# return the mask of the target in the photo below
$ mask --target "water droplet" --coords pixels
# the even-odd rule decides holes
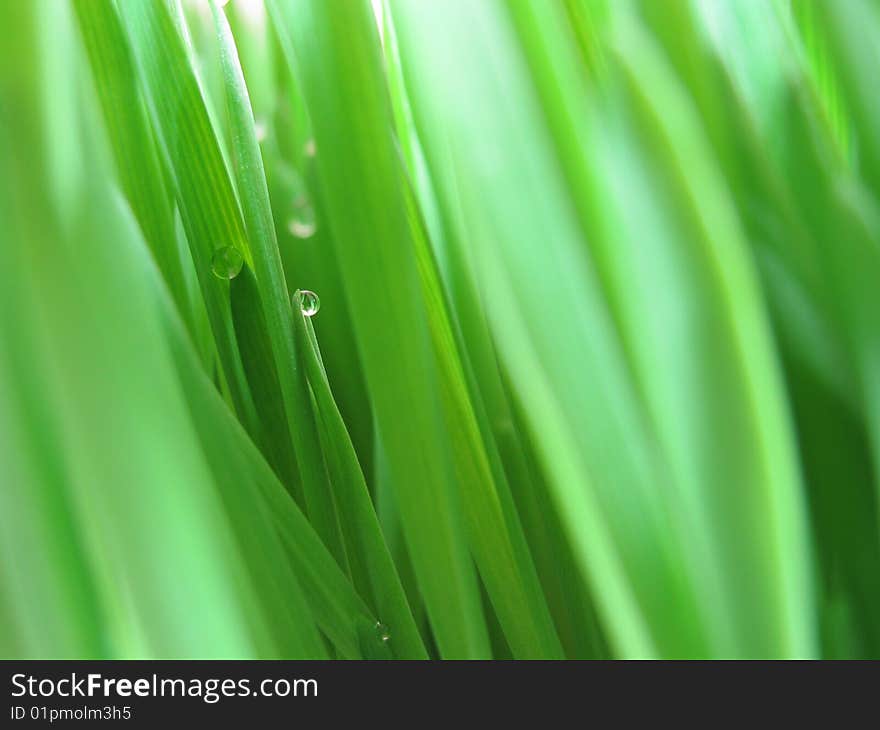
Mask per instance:
[[[243,264],[243,258],[241,253],[233,246],[224,246],[215,250],[212,259],[212,270],[215,276],[221,279],[230,280],[236,277],[241,271]]]
[[[315,157],[316,153],[316,144],[314,139],[309,139],[304,146],[304,153],[306,157]]]
[[[288,222],[288,231],[294,236],[298,238],[308,238],[314,235],[316,231],[316,221],[314,208],[308,196],[304,194],[300,194],[294,199],[292,216]]]
[[[299,305],[303,314],[308,317],[314,316],[320,309],[320,300],[318,296],[315,292],[308,290],[297,290],[294,296],[294,303]]]
[[[384,624],[380,622],[376,622],[375,627],[375,631],[378,638],[382,643],[387,643],[391,638],[388,627]]]
[[[255,135],[258,143],[262,143],[266,139],[268,132],[267,125],[265,121],[261,119],[255,120],[254,129]]]

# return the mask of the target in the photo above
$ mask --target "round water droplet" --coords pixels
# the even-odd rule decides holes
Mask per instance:
[[[266,139],[268,132],[268,128],[266,122],[262,119],[255,120],[254,129],[255,135],[258,143],[262,143]]]
[[[297,290],[294,296],[294,303],[299,305],[303,314],[308,317],[314,316],[320,310],[320,300],[318,296],[315,292],[308,290]]]
[[[216,249],[212,257],[212,270],[215,276],[221,279],[230,280],[236,277],[241,271],[243,264],[243,258],[240,252],[234,246],[225,246],[220,248]]]
[[[387,643],[391,638],[388,627],[384,624],[378,621],[375,625],[375,631],[377,636],[382,643]]]
[[[295,237],[304,239],[313,236],[316,231],[316,223],[314,207],[307,195],[301,194],[294,199],[292,216],[288,222],[288,230]]]

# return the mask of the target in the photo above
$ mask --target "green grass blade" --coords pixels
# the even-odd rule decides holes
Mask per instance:
[[[543,108],[530,85],[518,81],[535,45],[522,52],[507,31],[499,6],[448,3],[429,12],[406,1],[397,3],[402,57],[412,64],[410,78],[428,79],[418,93],[422,139],[436,149],[447,148],[456,168],[460,189],[442,191],[449,201],[458,194],[478,256],[474,259],[495,336],[554,488],[571,540],[582,540],[582,567],[590,577],[602,620],[618,652],[634,655],[724,655],[752,640],[753,652],[809,654],[811,648],[809,585],[802,570],[806,548],[791,434],[782,406],[780,382],[756,290],[739,240],[719,242],[702,233],[725,259],[730,280],[712,291],[735,290],[739,312],[729,336],[761,364],[743,363],[725,373],[751,402],[737,425],[728,431],[731,413],[720,384],[701,395],[678,395],[679,402],[717,400],[705,409],[713,426],[697,426],[689,436],[669,431],[688,423],[689,414],[678,415],[667,391],[662,412],[651,399],[670,386],[656,364],[672,362],[661,341],[645,334],[661,324],[635,326],[627,320],[684,290],[695,300],[703,296],[698,287],[632,286],[640,255],[647,258],[647,242],[660,236],[668,221],[616,211],[611,217],[604,199],[590,211],[597,221],[614,220],[615,230],[599,231],[616,251],[614,264],[622,269],[610,295],[605,267],[596,270],[586,251],[608,257],[595,240],[584,241],[583,224],[568,205],[569,190],[580,200],[581,190],[560,175],[553,139],[575,134],[588,141],[603,189],[615,189],[606,182],[625,178],[629,205],[639,200],[637,180],[623,164],[639,152],[616,158],[617,167],[596,165],[609,143],[567,123],[563,114],[585,115],[563,95]],[[682,101],[665,96],[648,125],[619,133],[623,140],[640,140],[671,169],[707,159],[705,150],[674,142],[694,139],[694,128],[671,134],[668,126],[688,118]],[[743,478],[720,479],[730,468],[712,468],[696,483],[677,459],[703,430],[718,434],[756,460],[741,463]],[[646,195],[681,186],[688,192],[664,208],[682,212],[689,224],[713,210],[725,235],[737,230],[723,195],[699,166],[693,180],[657,183]],[[723,505],[707,507],[698,485],[709,480],[732,499],[743,483],[756,485],[736,523],[745,526],[762,519],[762,547],[748,555],[719,529]],[[670,82],[658,80],[658,58],[652,55],[628,80],[668,91]],[[772,627],[759,637],[752,628],[768,604],[735,598],[760,589],[775,610]],[[700,226],[669,233],[671,246],[700,234]],[[633,64],[647,44],[632,44],[620,61]],[[720,606],[709,583],[720,579],[729,599]],[[656,580],[667,585],[662,602],[647,587]],[[708,353],[729,337],[699,340]],[[643,242],[626,255],[621,249],[626,240]],[[459,107],[477,110],[471,116],[446,112]],[[707,447],[699,450],[708,460],[722,456]],[[715,558],[727,567],[721,572],[710,567]],[[654,221],[643,229],[635,223],[642,218]],[[750,565],[737,576],[729,568]],[[608,126],[621,129],[619,118]],[[583,526],[589,516],[590,536]]]
[[[323,442],[337,504],[352,563],[355,583],[391,633],[391,648],[396,658],[407,659],[427,658],[426,653],[405,597],[401,583],[382,534],[358,460],[344,423],[333,398],[310,321],[301,314],[293,318],[298,344],[314,395],[318,420],[325,436]]]
[[[190,64],[190,58],[171,12],[165,2],[135,0],[118,6],[131,43],[153,122],[159,134],[176,188],[176,194],[198,279],[211,323],[224,377],[236,410],[251,433],[259,433],[258,420],[237,349],[230,311],[228,285],[212,273],[212,260],[215,250],[229,246],[237,248],[249,264],[251,257],[237,202],[197,78]]]
[[[213,5],[215,23],[218,36],[237,177],[246,232],[250,241],[261,306],[297,462],[301,473],[305,504],[322,537],[344,565],[344,549],[332,493],[328,490],[319,441],[313,422],[308,399],[308,385],[304,374],[300,372],[293,332],[291,304],[278,248],[260,151],[254,130],[254,122],[248,95],[231,32],[224,15]]]
[[[181,338],[176,337],[175,353],[192,402],[190,406],[194,418],[198,420],[206,452],[214,456],[215,473],[230,493],[245,487],[255,509],[260,513],[265,512],[268,523],[265,528],[268,535],[277,534],[314,619],[342,655],[348,658],[361,658],[360,633],[364,626],[372,627],[378,619],[368,609],[317,534],[245,434],[225,410],[221,401],[205,379],[191,366],[192,357]],[[287,561],[276,555],[274,566],[279,567]],[[309,656],[321,656],[322,651]]]
[[[259,417],[261,430],[257,442],[275,472],[301,506],[305,505],[302,485],[294,454],[291,446],[292,442],[283,401],[279,396],[280,386],[260,301],[259,286],[252,271],[245,266],[240,274],[230,283],[230,301],[237,342],[245,371]]]
[[[74,5],[88,54],[117,167],[124,189],[181,314],[192,330],[193,315],[175,235],[171,196],[165,188],[160,162],[138,87],[134,64],[122,26],[113,3],[77,0]]]
[[[424,225],[419,215],[414,195],[407,186],[404,193],[431,335],[437,360],[443,407],[452,441],[452,456],[472,552],[507,641],[516,658],[561,658],[562,652],[503,472],[500,468],[493,468],[467,388],[466,379]]]
[[[441,653],[450,657],[482,657],[489,652],[476,581],[461,529],[460,511],[452,488],[435,375],[410,232],[405,218],[397,152],[391,135],[392,121],[382,74],[378,34],[367,2],[312,2],[294,6],[273,2],[269,4],[279,35],[288,35],[311,118],[318,151],[316,161],[350,308],[355,322],[359,348],[404,527],[420,588]],[[356,128],[346,123],[356,116],[360,121]]]

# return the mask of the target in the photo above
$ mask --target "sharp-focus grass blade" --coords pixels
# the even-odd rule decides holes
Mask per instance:
[[[395,657],[403,659],[426,658],[426,653],[405,597],[402,586],[384,540],[357,457],[331,392],[310,321],[301,314],[293,316],[298,344],[314,395],[316,414],[324,436],[322,440],[352,567],[352,575],[355,583],[386,626],[392,637],[390,645]]]
[[[273,221],[246,88],[229,28],[223,15],[215,9],[215,16],[221,48],[233,137],[233,145],[240,172],[239,185],[246,225],[251,237],[257,274],[263,283],[264,313],[270,323],[267,327],[280,373],[279,380],[288,412],[305,405],[296,400],[308,394],[305,388],[296,383],[306,384],[305,375],[293,367],[296,356],[293,329],[299,334],[298,343],[319,407],[316,417],[329,432],[325,450],[334,491],[327,490],[320,482],[321,490],[316,496],[324,501],[326,514],[336,520],[336,503],[356,584],[361,586],[384,621],[394,626],[395,644],[401,657],[420,658],[424,653],[395,572],[387,554],[363,478],[346,431],[329,391],[326,375],[315,367],[317,354],[305,333],[303,315],[298,311],[291,317],[291,307],[277,246]],[[305,442],[301,459],[310,458],[320,466],[320,447],[315,436]],[[307,487],[306,496],[310,514],[317,517],[314,498]],[[293,418],[291,427],[302,434],[306,417]],[[304,481],[311,475],[304,472]]]
[[[71,596],[80,610],[90,613],[78,622],[81,640],[32,644],[26,651],[34,656],[251,656],[274,652],[264,611],[251,611],[258,599],[203,460],[153,304],[161,289],[153,266],[131,218],[109,186],[108,158],[92,133],[83,130],[82,107],[66,107],[68,126],[51,142],[40,133],[46,129],[37,123],[31,132],[21,127],[45,109],[32,114],[23,98],[16,117],[3,119],[18,140],[33,139],[32,150],[48,161],[71,144],[79,147],[86,165],[77,169],[66,197],[53,197],[44,175],[50,164],[10,169],[19,184],[19,206],[11,219],[16,234],[7,240],[10,253],[20,265],[14,268],[15,279],[33,304],[28,329],[46,351],[43,387],[53,394],[53,418],[64,440],[42,442],[47,464],[65,465],[48,484],[62,485],[67,499],[43,514],[64,516],[77,534],[70,548],[73,567],[80,549],[89,555],[87,576],[78,589],[91,592],[91,601]],[[21,15],[33,14],[30,25],[10,24],[34,44],[47,43],[46,15],[36,3]],[[43,66],[44,80],[52,85],[77,83],[73,65]],[[46,605],[48,626],[64,627],[62,603]],[[83,646],[91,626],[101,626],[100,643]],[[16,509],[3,515],[12,521],[35,517]],[[3,484],[7,498],[29,485]],[[78,214],[72,219],[60,216],[70,202]],[[202,619],[196,627],[187,618],[188,611],[197,611]],[[22,595],[34,595],[27,586],[39,586],[39,581],[21,583]],[[60,32],[73,33],[68,24]]]
[[[269,342],[266,322],[263,316],[258,284],[253,273],[246,266],[230,285],[230,300],[236,336],[246,375],[260,420],[259,442],[262,451],[278,476],[301,506],[305,504],[299,473],[291,446],[292,442],[283,401],[279,396],[280,388],[277,370]]]
[[[231,499],[246,497],[250,502],[250,508],[265,519],[263,543],[271,544],[271,537],[277,536],[287,555],[297,583],[302,586],[304,599],[311,610],[311,615],[341,654],[347,658],[359,658],[362,652],[360,635],[365,626],[373,627],[377,620],[357,594],[326,547],[254,447],[224,408],[217,395],[192,366],[192,355],[186,351],[182,338],[176,337],[175,352],[191,401],[191,410],[200,427],[206,451],[214,457],[213,465],[217,479]],[[274,566],[270,573],[277,576],[283,575],[287,562],[283,556],[276,553],[269,562]],[[319,650],[307,656],[318,656],[324,652]],[[288,601],[297,597],[288,593]]]
[[[260,152],[254,129],[254,122],[246,87],[229,27],[224,15],[214,7],[214,16],[217,29],[239,190],[246,229],[252,249],[255,275],[260,285],[258,301],[261,307],[282,401],[302,479],[303,495],[309,514],[326,543],[331,547],[341,563],[345,563],[344,549],[332,493],[328,490],[318,437],[311,416],[306,376],[299,371],[292,325],[291,304],[278,249]]]
[[[483,657],[489,650],[476,581],[462,532],[460,508],[450,480],[452,475],[437,394],[437,379],[409,230],[404,211],[398,157],[391,134],[391,112],[384,89],[378,37],[369,6],[364,2],[305,3],[296,5],[269,3],[279,35],[288,35],[313,125],[317,151],[316,161],[363,364],[409,549],[441,654],[451,657]],[[357,114],[359,127],[350,129],[345,120]]]
[[[211,323],[224,379],[236,410],[251,433],[259,433],[258,419],[237,349],[230,311],[228,285],[213,274],[213,258],[216,251],[229,247],[238,250],[249,265],[252,261],[240,213],[219,143],[177,22],[165,2],[135,0],[118,5],[134,54],[153,122],[162,140],[163,150],[176,187],[175,191],[198,279]]]
[[[171,197],[165,186],[159,159],[137,81],[134,64],[120,20],[112,2],[79,2],[74,3],[101,103],[119,174],[128,198],[184,320],[192,323],[193,316],[174,230],[174,222]]]

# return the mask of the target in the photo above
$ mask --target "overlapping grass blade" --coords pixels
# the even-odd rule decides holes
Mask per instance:
[[[237,348],[230,311],[228,285],[212,274],[213,252],[226,246],[237,249],[249,265],[252,260],[240,213],[220,147],[187,51],[174,18],[166,3],[135,0],[117,6],[128,34],[151,117],[161,141],[162,150],[175,184],[175,193],[216,343],[222,374],[237,412],[251,434],[259,434],[258,419]]]
[[[118,14],[110,2],[78,2],[74,5],[96,83],[97,90],[117,166],[117,170],[127,196],[179,310],[193,333],[195,316],[182,268],[181,252],[177,248],[171,195],[165,187],[164,178],[149,122],[139,91],[133,60]]]
[[[322,442],[325,452],[351,561],[354,582],[392,634],[391,648],[395,657],[403,659],[426,658],[426,653],[379,525],[357,457],[341,416],[333,398],[310,321],[301,313],[293,316],[298,344],[314,395],[316,414],[323,436]]]
[[[33,0],[0,6],[0,221],[0,655],[36,657],[296,657],[333,658],[514,657],[873,657],[880,651],[880,325],[880,107],[874,98],[880,13],[874,0],[733,2],[718,0],[266,0]],[[228,246],[242,254],[243,269],[212,272],[214,253]],[[291,292],[317,290],[322,311],[308,318]]]
[[[582,554],[606,628],[624,654],[728,654],[752,641],[752,653],[811,652],[805,577],[789,566],[804,563],[803,521],[798,515],[797,477],[788,427],[779,399],[779,382],[741,242],[704,240],[726,259],[730,279],[719,291],[734,290],[740,312],[730,322],[732,337],[747,337],[744,350],[765,355],[760,364],[746,363],[743,377],[733,369],[723,374],[753,400],[740,423],[732,424],[730,402],[717,397],[731,385],[712,385],[698,397],[715,434],[735,445],[740,459],[750,449],[756,461],[737,466],[755,470],[723,488],[741,499],[737,485],[754,484],[754,513],[735,518],[738,525],[752,524],[758,513],[768,528],[763,546],[748,557],[720,531],[720,509],[731,526],[730,507],[699,491],[698,470],[705,466],[681,462],[681,453],[706,426],[673,404],[693,401],[696,396],[670,390],[678,376],[657,370],[657,363],[675,361],[661,341],[647,336],[655,327],[641,312],[660,312],[658,304],[686,285],[687,297],[706,296],[694,283],[663,288],[653,281],[632,289],[640,270],[624,263],[646,255],[645,242],[677,222],[660,218],[642,230],[622,229],[624,240],[643,239],[640,253],[620,250],[621,228],[597,232],[616,242],[613,279],[603,262],[594,276],[584,252],[582,225],[560,201],[567,200],[536,101],[527,87],[498,83],[497,62],[509,70],[522,62],[493,5],[446,4],[433,13],[400,1],[398,35],[413,78],[430,79],[433,99],[418,94],[424,143],[450,149],[459,177],[458,191],[473,240],[481,240],[478,268],[495,334],[530,421],[546,429],[558,417],[558,428],[532,432],[552,474],[572,541],[584,536],[584,519],[591,512],[588,552]],[[669,210],[685,210],[689,226],[712,210],[724,223],[718,231],[736,231],[721,190],[697,193],[686,181],[687,199]],[[651,131],[688,119],[685,104],[666,95],[663,114],[638,131],[650,139]],[[652,139],[650,150],[678,150],[694,166],[705,151],[695,146],[678,146],[673,140],[693,138],[693,128],[687,133]],[[736,599],[758,585],[778,614],[764,635],[755,634],[756,613],[766,616],[768,602]],[[650,78],[654,88],[671,89],[658,75],[658,57],[654,56],[629,77],[637,89]],[[662,605],[646,591],[646,570],[666,586]],[[676,254],[709,274],[712,259],[695,251]],[[638,41],[621,52],[621,62],[634,64],[647,45]],[[722,362],[718,338],[701,339],[712,362]],[[583,132],[563,121],[551,126],[556,137]],[[563,477],[594,493],[592,504],[561,481]],[[608,258],[592,229],[591,256]],[[755,570],[773,553],[773,569],[760,578]],[[558,102],[541,110],[559,116],[572,111]],[[592,153],[613,147],[604,138],[585,148]],[[452,114],[454,94],[457,108],[481,109],[479,115]],[[628,177],[628,204],[637,201],[635,179]],[[570,429],[582,446],[564,442],[561,429]],[[706,444],[698,451],[711,460],[723,456]],[[591,212],[601,222],[608,202],[595,204]],[[541,255],[525,241],[537,237],[545,241]],[[627,168],[601,167],[605,180]],[[670,227],[668,245],[687,234]],[[709,467],[714,482],[729,469]],[[435,71],[440,57],[447,59],[443,78]],[[727,591],[722,606],[712,597],[715,590]],[[656,297],[651,303],[633,295],[636,290]],[[491,188],[478,175],[493,171]],[[729,569],[746,565],[747,572],[738,577]],[[480,57],[488,47],[499,62]],[[721,560],[725,568],[710,567],[706,560]],[[715,416],[705,397],[717,399]],[[458,65],[451,73],[448,60],[454,56]],[[607,528],[592,531],[599,519]],[[634,594],[622,593],[624,580]],[[452,54],[452,47],[470,52]]]
[[[308,3],[297,5],[269,3],[279,36],[288,36],[311,118],[318,151],[316,161],[358,343],[395,494],[418,581],[441,653],[450,657],[487,657],[488,643],[473,569],[462,532],[460,507],[450,479],[452,475],[437,394],[437,379],[408,225],[405,219],[397,153],[390,131],[391,118],[381,68],[378,36],[368,4],[361,2]],[[354,129],[344,122],[355,114],[361,122]]]
[[[335,549],[338,559],[345,564],[344,550],[332,494],[328,489],[317,433],[314,428],[310,410],[307,379],[299,370],[293,333],[290,299],[278,249],[260,152],[254,129],[254,122],[246,87],[229,27],[224,15],[213,6],[220,47],[220,53],[238,182],[245,227],[251,246],[254,270],[259,285],[257,302],[261,307],[280,392],[297,461],[301,472],[303,493],[308,512],[326,543]]]
[[[347,540],[354,579],[384,620],[395,628],[395,645],[403,657],[416,658],[425,655],[392,563],[389,559],[361,471],[322,370],[316,368],[317,354],[306,336],[303,315],[298,311],[291,317],[291,305],[279,256],[270,206],[246,88],[229,28],[224,16],[215,8],[215,17],[220,43],[237,165],[245,221],[253,244],[255,268],[262,285],[263,309],[280,376],[281,389],[289,408],[309,408],[299,400],[308,397],[305,373],[299,373],[299,389],[288,372],[296,374],[289,360],[296,360],[295,328],[307,372],[319,407],[317,416],[329,433],[325,443],[332,481],[333,492],[325,490],[319,495],[335,520],[338,503],[341,526]],[[306,446],[317,455],[321,447],[314,437]],[[310,421],[301,416],[290,425],[294,428]],[[307,489],[306,498],[310,506],[315,503]]]

